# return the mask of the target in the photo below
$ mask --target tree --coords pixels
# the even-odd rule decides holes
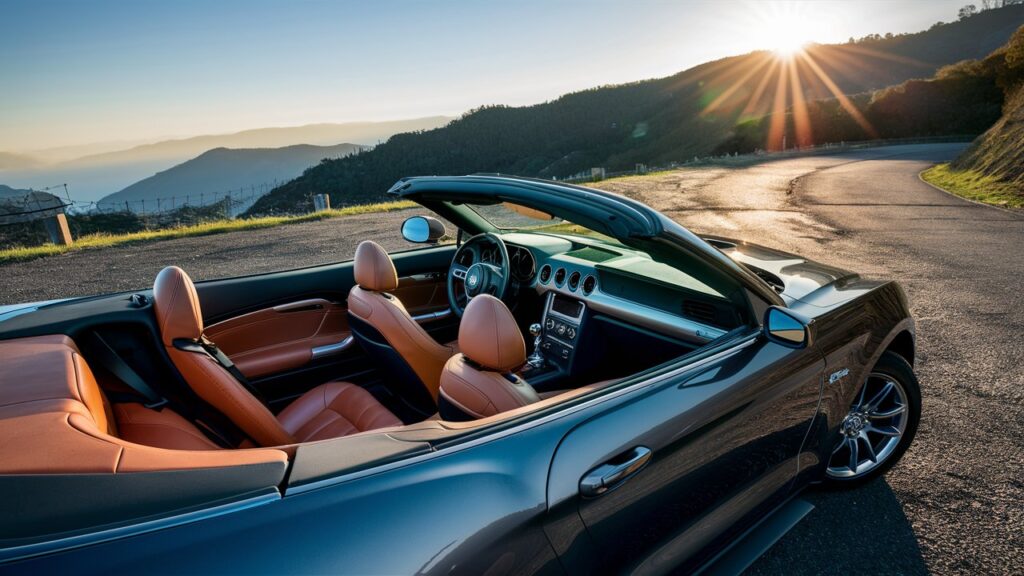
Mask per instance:
[[[973,4],[968,4],[959,9],[958,16],[960,20],[964,20],[978,13],[976,6]]]

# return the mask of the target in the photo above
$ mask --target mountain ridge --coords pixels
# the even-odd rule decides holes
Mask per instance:
[[[303,171],[325,159],[343,157],[363,149],[361,145],[345,143],[332,146],[301,144],[276,148],[250,148],[236,149],[220,147],[209,150],[196,157],[150,176],[105,197],[98,201],[99,206],[127,204],[132,211],[140,211],[145,205],[141,201],[148,202],[149,212],[159,208],[158,200],[181,206],[187,201],[192,205],[207,204],[232,191],[241,191],[238,196],[250,198],[242,188],[249,188],[253,197],[257,195],[260,184],[286,180],[300,175]]]

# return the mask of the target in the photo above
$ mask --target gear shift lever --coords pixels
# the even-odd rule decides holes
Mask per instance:
[[[527,359],[527,364],[529,364],[531,368],[538,369],[544,366],[545,361],[540,351],[542,336],[541,338],[542,327],[540,323],[534,323],[529,326],[529,331],[532,336],[534,336],[534,343],[533,350]]]

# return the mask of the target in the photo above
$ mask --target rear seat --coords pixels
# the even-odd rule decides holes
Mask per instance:
[[[283,450],[269,449],[220,450],[191,424],[169,410],[156,411],[134,404],[111,406],[74,342],[63,334],[0,341],[0,453],[0,475],[20,474],[121,473],[218,468],[247,465],[276,464],[283,471],[289,457]],[[165,449],[128,441],[146,442],[148,438],[166,438],[169,429],[177,440]]]

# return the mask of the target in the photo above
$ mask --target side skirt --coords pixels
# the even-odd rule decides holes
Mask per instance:
[[[697,573],[703,576],[716,576],[739,575],[751,565],[814,509],[813,505],[800,498],[792,498],[780,506],[748,530],[700,569]]]

